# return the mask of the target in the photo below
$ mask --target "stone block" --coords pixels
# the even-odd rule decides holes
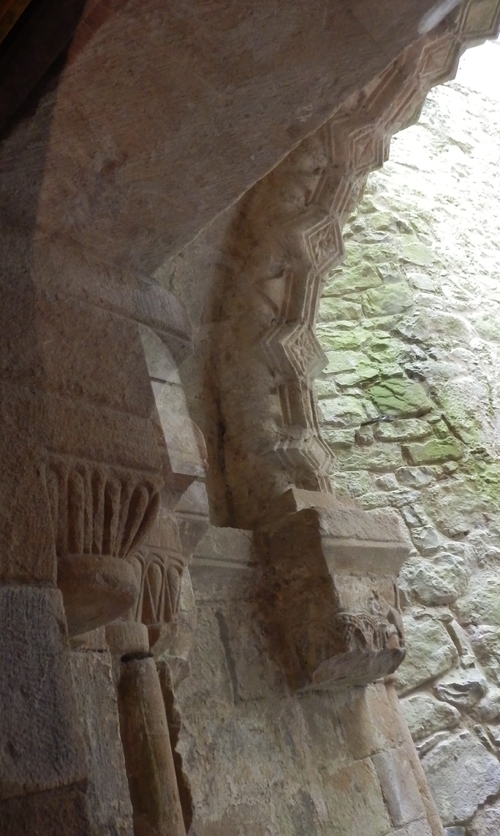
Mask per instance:
[[[247,587],[253,576],[251,567],[255,560],[254,552],[253,535],[251,531],[232,528],[222,528],[210,526],[197,545],[190,568],[196,598],[225,599],[242,594],[242,589]]]
[[[433,406],[422,385],[403,377],[396,377],[384,380],[369,387],[366,393],[383,414],[402,418],[423,415],[430,411]]]
[[[346,471],[351,470],[367,470],[378,472],[394,471],[403,464],[403,459],[398,445],[386,445],[382,444],[375,444],[362,450],[349,453],[341,451],[336,454],[338,458],[338,463],[341,469]]]
[[[368,317],[378,317],[402,312],[412,304],[413,299],[411,291],[406,282],[396,282],[368,290],[363,296],[362,304],[364,315]]]
[[[425,466],[421,467],[402,467],[397,470],[396,476],[401,484],[411,488],[422,488],[434,481],[439,476],[440,472],[439,467],[433,466]]]
[[[109,832],[116,836],[133,836],[132,810],[120,734],[116,693],[112,677],[111,660],[108,653],[75,651],[71,655],[71,668],[77,700],[77,708],[82,727],[88,776],[88,783],[86,793],[89,813],[95,826],[96,834]]]
[[[123,836],[120,832],[105,829],[95,830],[88,813],[87,799],[83,787],[77,784],[63,788],[54,789],[0,801],[0,831],[3,836]]]
[[[500,803],[497,799],[496,803],[486,804],[480,809],[476,813],[468,829],[471,836],[497,836],[500,832]],[[455,834],[450,835],[455,836]],[[461,834],[456,835],[461,836]]]
[[[401,573],[401,586],[415,597],[418,602],[428,605],[437,606],[453,603],[466,591],[470,576],[470,572],[466,560],[459,555],[445,553],[436,555],[433,559],[411,558],[404,566]]]
[[[411,823],[402,828],[395,831],[394,836],[441,836],[441,832],[435,828],[433,830],[427,820],[419,820]]]
[[[396,676],[396,686],[399,693],[403,695],[428,682],[451,668],[458,660],[458,652],[446,629],[441,622],[428,619],[416,620],[409,616],[404,618],[407,651],[407,655]]]
[[[47,492],[44,484],[41,442],[45,432],[45,405],[43,396],[37,391],[24,386],[12,385],[2,380],[0,384],[0,459],[2,463],[2,477],[0,485],[0,538],[1,546],[0,577],[4,582],[49,585],[54,585],[56,580],[56,558]]]
[[[372,836],[385,836],[393,830],[392,823],[382,797],[377,773],[371,759],[365,759],[356,762],[335,773],[331,779],[331,788],[329,798],[331,820],[335,822],[337,832],[343,836],[359,836],[366,833]]]
[[[420,740],[441,730],[456,727],[460,721],[460,712],[452,706],[438,700],[429,694],[417,694],[401,700],[401,706],[412,737],[415,741]]]
[[[29,793],[41,793],[47,790],[83,781],[87,776],[71,675],[61,594],[58,590],[23,586],[0,587],[0,656],[2,673],[0,701],[2,708],[0,715],[0,796],[4,799]]]
[[[330,495],[294,489],[283,493],[263,521],[257,542],[263,562],[257,597],[274,649],[284,666],[292,688],[304,687],[325,688],[349,684],[366,684],[396,669],[404,655],[401,621],[398,608],[395,580],[408,549],[400,533],[399,520],[394,513],[367,513],[352,501],[336,499]]]
[[[392,747],[401,746],[403,742],[399,720],[389,699],[384,683],[374,683],[363,689],[351,689],[339,692],[335,697],[336,705],[336,714],[343,733],[343,739],[349,753],[353,759],[362,759]]]
[[[421,528],[415,527],[412,531],[411,536],[416,549],[423,555],[431,555],[437,551],[441,543],[439,535],[435,528],[432,526],[425,526]]]
[[[494,627],[500,627],[500,579],[495,572],[485,571],[477,573],[471,580],[466,594],[457,600],[456,605],[459,620],[462,624],[487,625]]]
[[[372,758],[380,783],[385,801],[392,821],[395,826],[402,826],[425,816],[425,809],[420,796],[411,764],[408,759],[407,753],[404,747],[399,747],[375,754]]]
[[[465,670],[459,669],[448,674],[435,685],[435,692],[438,697],[448,703],[465,712],[469,711],[487,694],[488,688],[488,683],[481,671],[474,665],[469,667]]]
[[[49,390],[76,400],[84,399],[89,402],[146,418],[150,416],[154,403],[147,367],[137,325],[113,314],[108,310],[66,297],[40,294],[36,310],[38,335],[45,375],[45,384]]]
[[[327,398],[322,400],[320,407],[324,420],[328,424],[340,428],[358,425],[367,418],[361,399],[344,394],[334,398]]]
[[[431,439],[427,442],[404,445],[403,451],[409,462],[413,465],[421,465],[445,462],[450,460],[459,461],[463,456],[463,449],[459,442],[452,438],[446,440],[440,439]]]
[[[464,731],[440,743],[422,759],[422,764],[443,822],[445,826],[457,825],[471,818],[479,806],[485,802],[488,797],[496,794],[500,788],[500,763],[470,732]]]

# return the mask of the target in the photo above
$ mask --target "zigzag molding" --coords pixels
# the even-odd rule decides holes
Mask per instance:
[[[392,135],[416,121],[430,88],[455,76],[462,51],[497,34],[500,23],[500,0],[468,0],[440,26],[408,49],[369,85],[349,98],[322,128],[303,142],[243,199],[241,218],[230,245],[237,266],[231,276],[231,292],[224,295],[223,326],[218,334],[215,361],[218,374],[220,405],[224,420],[225,466],[237,526],[252,528],[272,500],[290,486],[331,492],[329,477],[334,465],[332,454],[320,435],[313,381],[326,359],[313,333],[321,291],[329,271],[343,259],[342,227],[360,199],[368,174],[387,161]]]

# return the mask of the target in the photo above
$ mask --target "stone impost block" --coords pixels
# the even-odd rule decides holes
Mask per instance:
[[[352,502],[342,502],[327,494],[291,489],[280,498],[257,533],[257,550],[261,559],[262,571],[258,595],[271,644],[284,665],[291,688],[326,688],[349,685],[363,685],[392,673],[403,660],[405,652],[397,589],[397,576],[408,550],[402,538],[396,518],[390,513],[369,514]]]

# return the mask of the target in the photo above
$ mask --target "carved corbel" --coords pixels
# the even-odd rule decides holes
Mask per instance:
[[[291,689],[326,689],[350,685],[364,685],[394,672],[405,656],[404,641],[397,589],[397,576],[409,549],[402,539],[396,517],[385,513],[367,513],[353,502],[339,500],[327,494],[291,489],[280,498],[256,534],[262,565],[258,596],[270,644],[284,669]]]

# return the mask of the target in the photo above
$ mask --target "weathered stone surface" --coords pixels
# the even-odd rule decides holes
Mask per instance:
[[[433,481],[438,476],[440,472],[439,468],[430,466],[417,468],[407,467],[402,467],[397,470],[396,476],[400,484],[412,488],[422,488]]]
[[[455,603],[460,623],[476,625],[483,624],[500,627],[500,579],[494,574],[490,572],[480,572],[472,578],[466,594]]]
[[[401,377],[388,379],[369,387],[368,392],[369,396],[382,413],[392,416],[409,417],[415,415],[422,415],[431,410],[433,406],[424,389],[420,384]]]
[[[363,312],[366,317],[377,317],[395,313],[399,313],[412,304],[412,297],[407,284],[403,282],[397,282],[399,283],[386,285],[382,287],[369,290],[363,295]]]
[[[272,169],[298,142],[319,127],[349,95],[364,86],[418,37],[418,22],[432,4],[428,1],[395,14],[390,6],[380,6],[375,19],[361,6],[354,18],[345,10],[333,10],[325,19],[320,5],[305,10],[299,6],[285,13],[279,2],[247,21],[244,9],[244,25],[232,5],[210,10],[194,3],[181,18],[153,5],[142,31],[134,31],[135,10],[118,8],[104,19],[88,11],[83,17],[59,91],[56,110],[58,128],[44,157],[46,169],[55,166],[51,177],[45,176],[44,211],[65,236],[77,235],[70,220],[77,211],[78,196],[86,187],[95,189],[103,173],[94,172],[91,188],[84,175],[91,170],[95,153],[106,154],[106,137],[112,137],[124,180],[102,188],[97,209],[80,210],[78,245],[99,251],[101,257],[123,261],[137,248],[135,266],[147,273],[183,247],[216,216]],[[123,113],[123,98],[117,101],[115,91],[124,44],[138,71],[128,82],[125,99],[138,116],[135,124],[129,124]],[[159,182],[161,194],[171,193],[175,211],[166,209],[164,199],[141,196],[140,186],[131,186],[134,170],[137,184]],[[226,34],[209,53],[193,48],[193,37],[202,43],[205,26]],[[283,55],[273,78],[277,88],[268,96],[276,33],[281,32]],[[158,115],[152,114],[143,99],[143,91],[154,81]],[[198,133],[200,124],[210,125],[206,150],[190,142]],[[231,124],[233,129],[226,137],[227,159],[221,159],[219,126]],[[258,44],[260,50],[251,74],[241,57]],[[193,66],[193,77],[188,86],[179,84],[179,66]],[[159,114],[168,100],[173,122],[167,133]],[[311,94],[309,79],[314,76],[334,80]],[[348,58],[353,43],[362,48],[363,59],[353,65]],[[82,90],[81,78],[93,78],[99,96]],[[91,130],[105,102],[108,107],[100,131]],[[302,49],[297,53],[297,38],[309,21],[310,28]],[[82,113],[86,129],[74,130],[74,109]],[[160,165],[156,160],[165,141],[172,151]],[[282,75],[293,78],[293,96],[280,82]],[[25,184],[27,207],[38,182]],[[141,248],[138,243],[148,218],[148,231]],[[164,67],[160,84],[154,67]],[[206,86],[197,80],[210,79]],[[246,118],[253,111],[255,120]]]
[[[322,309],[319,315],[319,321],[325,321],[329,322],[337,320],[345,321],[354,320],[359,320],[362,315],[362,311],[361,304],[348,301],[340,300],[329,298],[325,298],[322,305]]]
[[[111,833],[121,836],[133,836],[132,812],[119,727],[116,693],[112,677],[111,662],[108,654],[85,651],[76,651],[71,654],[71,670],[77,698],[78,714],[82,724],[89,783],[86,792],[87,807],[96,832]]]
[[[424,491],[423,502],[428,513],[432,517],[440,531],[447,536],[453,538],[466,535],[475,528],[483,527],[484,515],[491,507],[491,500],[478,491],[476,479],[462,478],[458,476],[451,481],[431,486]]]
[[[439,744],[424,757],[422,763],[444,824],[449,825],[458,824],[471,818],[478,806],[490,796],[496,794],[500,788],[500,765],[497,759],[487,751],[471,733],[464,731]],[[459,768],[462,763],[465,769]]]
[[[461,460],[463,453],[461,445],[453,439],[442,440],[438,439],[433,439],[426,442],[417,444],[411,444],[404,446],[404,452],[411,464],[416,465],[421,465],[430,464],[452,460]]]
[[[458,555],[442,553],[428,559],[414,558],[404,564],[401,575],[401,585],[415,596],[416,600],[425,604],[437,606],[452,603],[465,592],[470,575],[466,560]],[[413,536],[413,543],[418,547],[419,541]]]
[[[332,776],[333,791],[331,801],[338,812],[336,816],[339,832],[351,836],[366,832],[373,833],[373,836],[382,836],[391,831],[392,823],[379,791],[380,786],[377,772],[372,762],[368,758],[346,767]],[[360,798],[359,792],[356,788],[362,786],[363,792],[364,798]]]
[[[425,420],[409,419],[398,419],[388,422],[381,422],[377,424],[374,430],[375,437],[381,440],[394,441],[406,441],[425,438],[432,432],[431,428]],[[412,475],[416,478],[418,472],[409,468],[402,468],[400,473],[398,473],[398,477],[402,482],[404,477]]]
[[[115,836],[111,830],[94,831],[91,817],[89,817],[88,806],[84,787],[77,785],[11,798],[0,802],[0,825],[2,836],[30,836],[46,834],[52,836],[92,836],[96,835]]]
[[[61,595],[57,590],[23,586],[0,587],[0,654],[2,661],[0,731],[0,794],[3,799],[46,791],[84,781],[87,775],[71,674]]]
[[[500,804],[497,800],[497,803],[491,804],[487,804],[477,811],[469,827],[470,836],[496,836],[500,831]]]
[[[405,749],[404,747],[390,749],[373,756],[372,758],[392,822],[396,827],[406,824],[425,816],[425,809],[415,781],[415,777]]]
[[[486,679],[476,666],[470,667],[466,670],[459,670],[447,675],[439,682],[435,685],[435,692],[439,698],[464,711],[470,711],[475,705],[480,700],[486,695],[488,688]]]
[[[259,606],[266,623],[274,656],[283,667],[291,689],[329,688],[350,684],[367,684],[395,670],[404,657],[403,638],[394,579],[407,552],[395,515],[391,513],[368,514],[353,502],[336,500],[328,494],[292,489],[283,494],[263,522],[257,543],[263,564],[258,591]]]
[[[123,560],[115,557],[86,555],[61,556],[58,562],[58,586],[63,596],[69,636],[77,636],[103,625],[126,613],[136,601],[139,591],[139,583],[131,566]]]
[[[403,699],[401,704],[404,715],[414,740],[420,740],[441,730],[455,727],[460,721],[460,713],[456,708],[438,700],[429,694],[417,694]]]
[[[121,663],[118,687],[118,705],[126,768],[133,810],[134,836],[161,836],[166,832],[175,836],[184,836],[185,832],[163,698],[154,659],[148,658]]]
[[[356,450],[346,452],[342,451],[338,453],[338,460],[343,470],[347,471],[352,470],[361,470],[365,469],[382,472],[387,471],[394,470],[402,464],[402,459],[401,454],[398,448],[394,448],[381,444],[375,444],[370,447],[362,451]]]
[[[438,549],[441,543],[438,533],[432,526],[426,526],[422,528],[415,527],[412,531],[412,539],[416,549],[425,556],[434,554]]]
[[[500,684],[500,627],[488,625],[479,625],[478,627],[469,627],[468,634],[475,653],[481,665],[486,671],[489,677],[498,684]]]
[[[440,622],[429,619],[422,619],[416,620],[410,617],[404,617],[407,652],[407,657],[399,669],[396,676],[396,683],[399,693],[403,695],[431,680],[450,669],[458,659],[458,654],[455,646],[444,626]]]
[[[366,412],[361,401],[357,398],[346,395],[342,395],[332,399],[323,399],[321,402],[321,411],[324,417],[324,421],[328,424],[341,428],[359,424],[366,419]]]

